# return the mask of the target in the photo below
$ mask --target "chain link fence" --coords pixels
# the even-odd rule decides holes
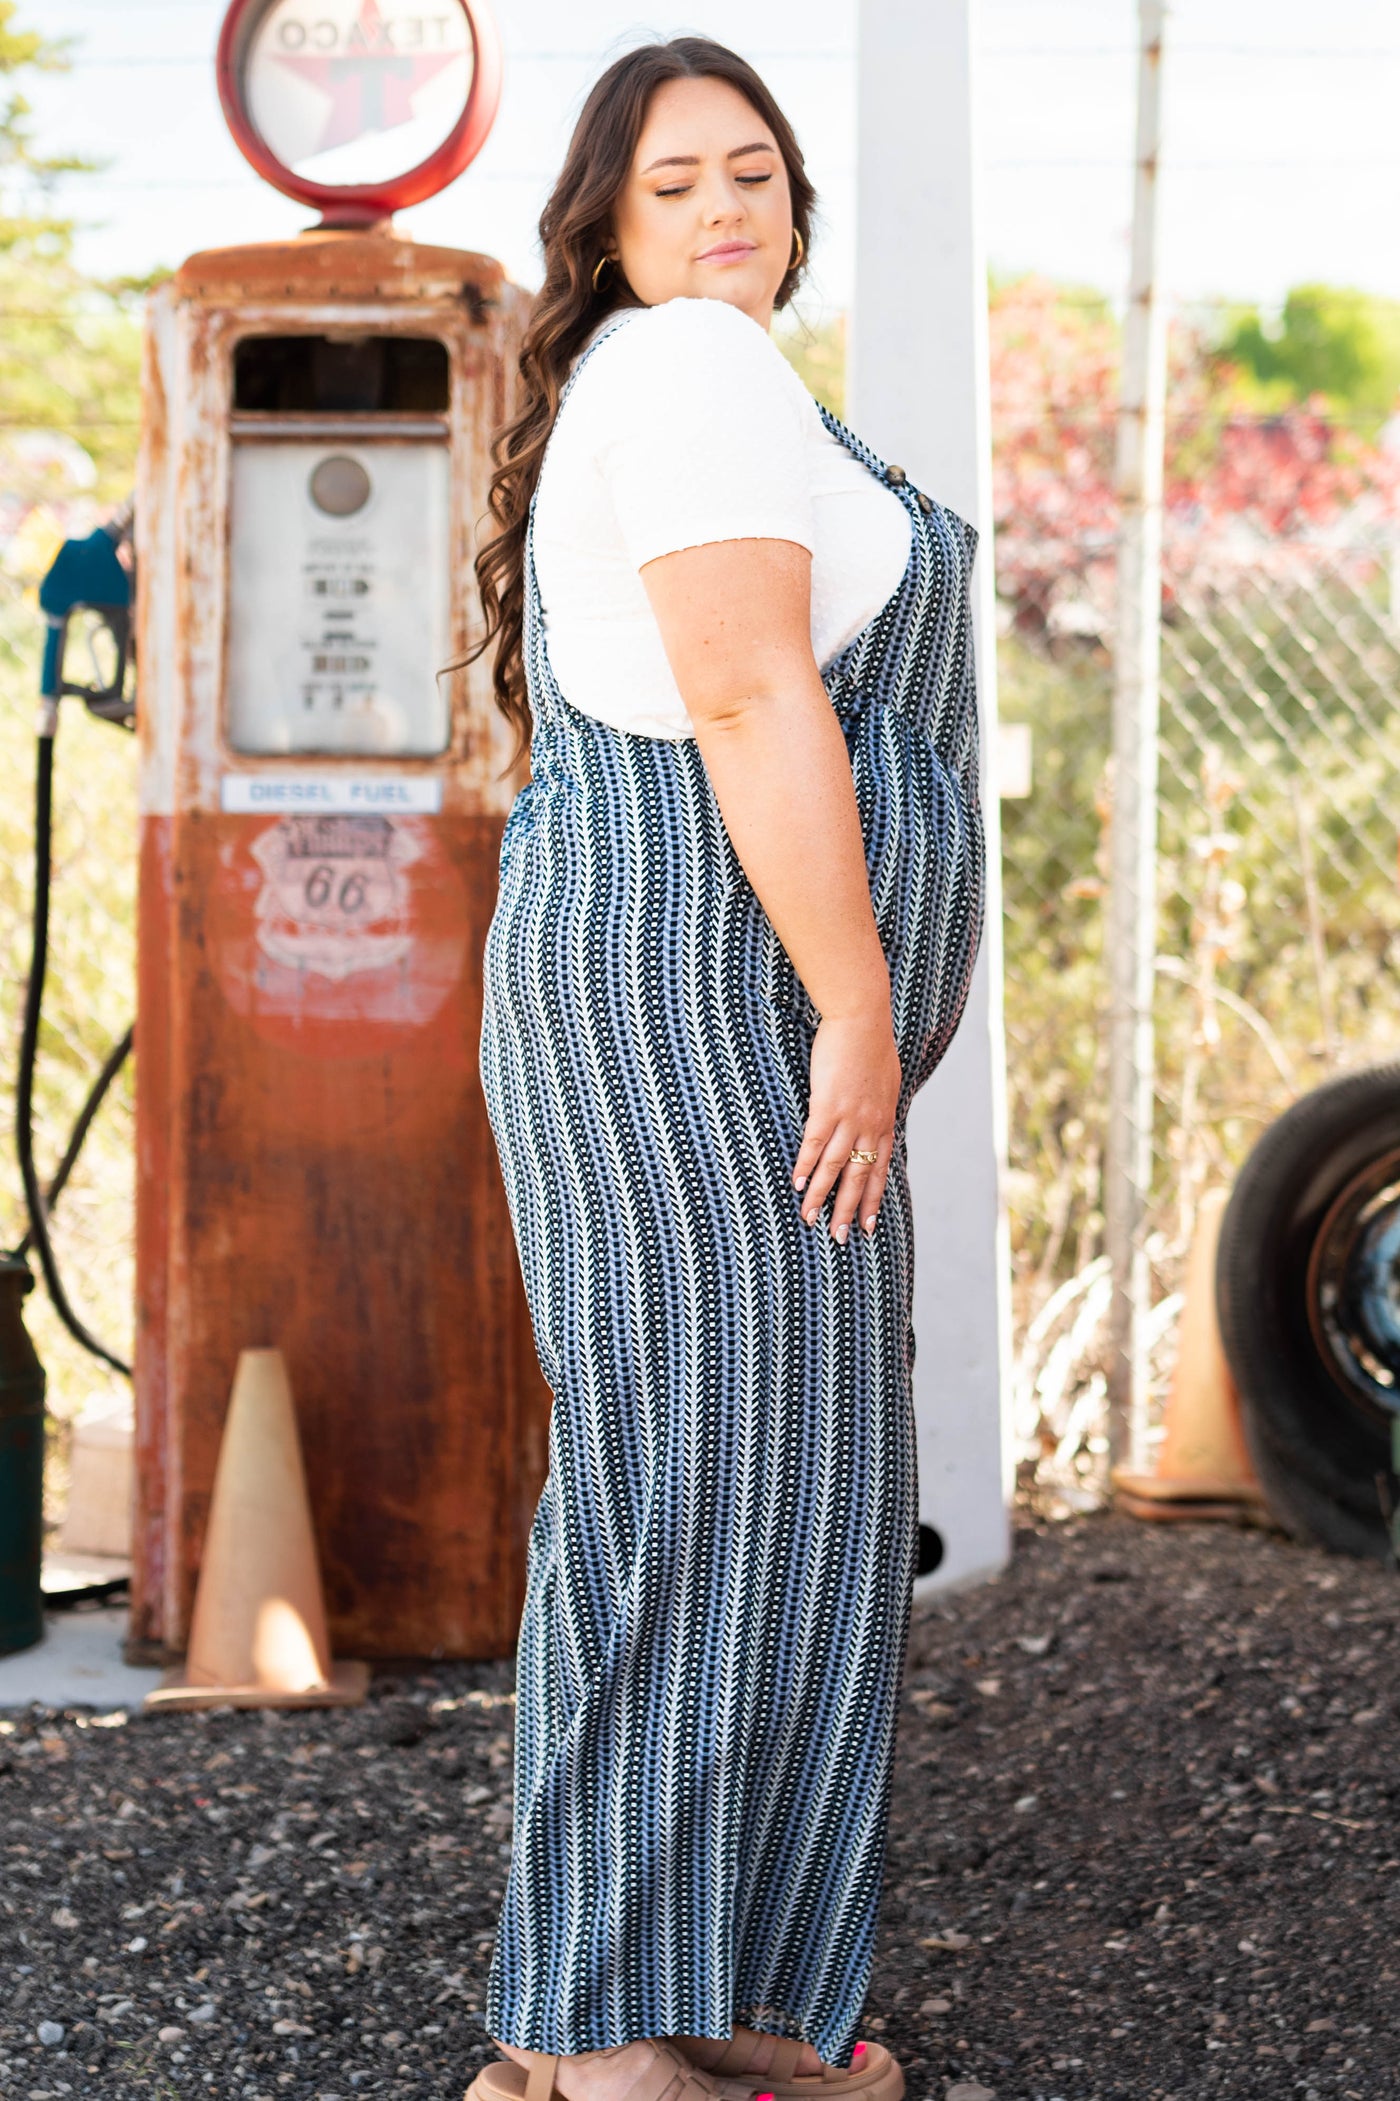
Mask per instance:
[[[1294,1098],[1335,1072],[1396,1056],[1400,1042],[1400,510],[1365,492],[1322,525],[1294,519],[1283,532],[1243,515],[1205,533],[1188,511],[1169,516],[1165,537],[1158,829],[1154,1172],[1147,1240],[1154,1301],[1147,1315],[1154,1438],[1171,1368],[1179,1290],[1200,1194],[1213,1181],[1228,1184],[1260,1133]],[[1031,726],[1032,791],[1003,803],[1008,1045],[1016,1334],[1015,1431],[1024,1481],[1073,1508],[1099,1501],[1106,1487],[1108,1261],[1103,1249],[1103,1158],[1108,1095],[1105,949],[1109,827],[1112,821],[1112,525],[1107,519],[1051,583],[998,598],[1001,718]]]

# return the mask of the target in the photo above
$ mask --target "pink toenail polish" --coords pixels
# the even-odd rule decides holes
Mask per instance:
[[[865,2051],[868,2045],[863,2041],[859,2041],[854,2046],[853,2055],[859,2055]]]

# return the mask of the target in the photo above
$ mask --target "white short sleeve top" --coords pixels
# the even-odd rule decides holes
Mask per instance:
[[[774,538],[793,540],[812,552],[812,642],[817,664],[823,669],[897,591],[910,557],[911,521],[900,499],[827,430],[812,396],[764,328],[728,301],[685,297],[608,316],[594,335],[608,328],[555,419],[537,484],[534,547],[548,655],[561,691],[579,711],[638,734],[679,739],[694,734],[639,571],[647,561],[685,547],[727,539]]]

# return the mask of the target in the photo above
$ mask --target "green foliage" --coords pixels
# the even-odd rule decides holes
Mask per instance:
[[[139,411],[140,327],[132,302],[87,283],[65,259],[15,261],[13,254],[0,253],[0,307],[6,318],[0,341],[0,466],[6,497],[18,502],[60,501],[81,489],[100,505],[109,506],[129,494],[134,473]],[[92,463],[89,469],[72,449],[75,443]],[[58,434],[52,443],[41,434]]]
[[[1004,719],[1031,726],[1032,793],[1001,802],[1008,1086],[1013,1174],[1008,1194],[1020,1275],[1077,1270],[1096,1251],[1102,1135],[1097,1119],[1105,1088],[1106,1045],[1102,1032],[1104,793],[1110,742],[1111,666],[1102,650],[1074,645],[1048,657],[1010,633],[1000,640],[997,665],[999,711]]]
[[[1315,283],[1296,286],[1286,296],[1277,327],[1269,326],[1256,306],[1242,305],[1228,309],[1214,346],[1217,362],[1237,365],[1246,379],[1245,398],[1249,406],[1268,411],[1323,395],[1333,412],[1364,437],[1372,438],[1400,403],[1400,302],[1344,287]]]
[[[41,1182],[50,1177],[97,1071],[111,1046],[132,1019],[135,975],[136,739],[88,716],[80,704],[65,701],[57,748],[50,960],[36,1079],[36,1154]],[[43,628],[33,609],[12,604],[0,612],[0,1060],[0,1245],[13,1246],[25,1231],[24,1204],[13,1143],[15,1055],[32,949],[34,729]],[[54,1213],[53,1231],[61,1269],[78,1310],[109,1345],[128,1355],[132,1342],[133,1064],[129,1059],[91,1130],[77,1168]],[[41,1287],[26,1301],[26,1319],[48,1373],[51,1413],[68,1420],[90,1400],[126,1388],[66,1335]]]
[[[76,155],[44,156],[36,151],[30,122],[31,108],[21,89],[11,83],[28,71],[62,71],[69,65],[69,40],[46,39],[41,33],[16,27],[17,0],[0,0],[0,252],[19,258],[66,259],[70,253],[73,222],[50,211],[47,199],[55,181],[64,174],[92,171],[98,164]]]
[[[13,516],[39,505],[40,529],[12,540],[0,578],[0,1152],[0,1242],[13,1246],[25,1231],[24,1207],[13,1143],[15,1053],[32,950],[34,730],[43,629],[31,589],[63,531],[87,529],[83,514],[130,493],[137,436],[139,337],[132,287],[91,285],[72,263],[73,221],[53,209],[56,182],[94,166],[76,156],[44,157],[36,149],[20,81],[33,69],[62,70],[67,47],[17,25],[14,0],[0,0],[0,490]],[[136,742],[66,702],[58,744],[51,953],[36,1085],[36,1152],[42,1181],[52,1174],[96,1071],[131,1018],[134,1001]],[[109,1094],[54,1216],[54,1236],[69,1292],[91,1326],[124,1355],[132,1347],[132,1073],[129,1065]],[[26,1318],[48,1372],[51,1413],[68,1420],[91,1399],[126,1388],[66,1335],[40,1287],[27,1302]]]
[[[60,176],[92,172],[98,164],[74,155],[42,156],[34,146],[28,104],[16,82],[32,69],[61,70],[68,64],[67,45],[15,27],[16,0],[0,0],[0,315],[0,482],[10,503],[63,500],[82,487],[97,502],[110,504],[128,493],[134,466],[139,398],[139,326],[135,308],[137,288],[122,280],[103,286],[84,279],[72,261],[73,220],[54,211],[51,197]],[[58,434],[54,443],[40,441],[45,433]],[[74,444],[93,462],[87,469]]]
[[[844,416],[845,380],[845,315],[839,315],[816,328],[782,314],[777,319],[774,338],[811,393],[839,418]]]

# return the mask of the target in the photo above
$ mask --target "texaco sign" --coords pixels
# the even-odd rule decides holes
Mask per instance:
[[[500,88],[500,45],[484,0],[258,0],[232,0],[221,34],[217,64],[220,96],[233,136],[248,160],[272,185],[306,203],[320,206],[332,224],[371,220],[436,193],[462,172],[484,143],[496,111]]]

